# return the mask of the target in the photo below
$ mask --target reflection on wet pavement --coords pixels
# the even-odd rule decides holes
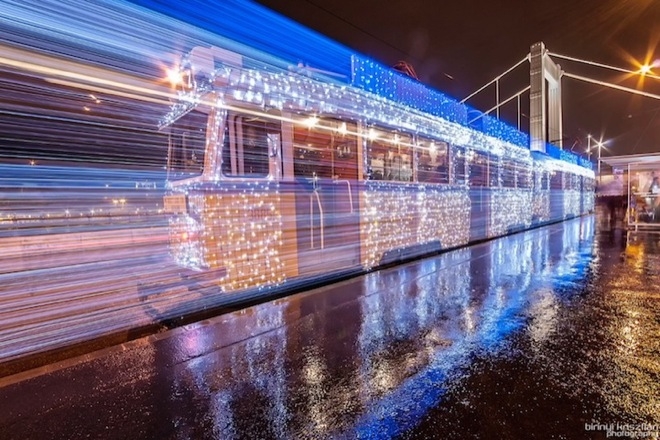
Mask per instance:
[[[583,259],[589,266],[586,271],[578,270],[575,277],[556,279],[550,289],[529,292],[529,306],[522,312],[526,323],[523,331],[511,334],[504,349],[489,353],[477,351],[462,376],[448,384],[443,401],[424,416],[419,425],[399,437],[403,439],[447,438],[452,439],[475,438],[558,438],[573,439],[596,438],[640,438],[657,439],[660,435],[660,269],[660,234],[629,234],[628,238],[619,230],[597,235],[593,247],[593,258]]]
[[[0,415],[0,431],[9,438],[189,438],[194,439],[421,438],[605,438],[609,430],[628,423],[628,430],[660,425],[660,233],[627,238],[620,231],[595,235],[593,218],[585,218],[526,232],[344,282],[139,340],[74,363],[52,367],[50,372],[19,381],[6,381],[0,391],[0,400],[12,403]]]

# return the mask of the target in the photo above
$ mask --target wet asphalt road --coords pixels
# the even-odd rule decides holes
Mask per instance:
[[[660,424],[660,233],[627,238],[624,231],[596,232],[593,216],[526,232],[379,272],[131,342],[22,375],[0,379],[0,439],[222,439],[321,438],[482,439],[617,438],[659,438]]]

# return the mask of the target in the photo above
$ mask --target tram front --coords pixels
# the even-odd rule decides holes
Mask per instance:
[[[164,200],[164,208],[170,215],[170,252],[176,263],[182,267],[205,275],[226,292],[278,284],[286,277],[282,255],[282,218],[279,191],[279,153],[281,140],[280,127],[262,106],[233,99],[237,89],[231,85],[230,77],[241,72],[241,57],[217,48],[196,48],[182,61],[178,84],[178,99],[160,127],[169,132],[168,165],[168,192]],[[221,58],[219,68],[214,64]]]

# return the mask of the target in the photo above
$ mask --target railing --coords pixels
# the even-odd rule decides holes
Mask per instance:
[[[311,249],[314,249],[314,208],[313,204],[314,196],[316,199],[320,216],[320,221],[321,249],[324,249],[324,217],[322,205],[320,199],[317,188],[310,194],[310,244]]]
[[[354,212],[353,197],[352,199],[351,185],[349,180],[335,180],[334,182],[335,184],[342,183],[346,183],[347,187],[349,200],[350,208],[350,213],[353,214]]]

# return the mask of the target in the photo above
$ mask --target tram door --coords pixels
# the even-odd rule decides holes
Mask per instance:
[[[564,179],[563,172],[554,170],[556,171],[551,171],[550,178],[550,218],[554,221],[564,219]]]
[[[470,190],[469,190],[471,206],[470,235],[470,240],[477,240],[486,238],[488,235],[488,225],[490,216],[489,163],[489,156],[482,153],[471,151],[468,155],[469,183]]]
[[[295,124],[293,130],[293,151],[298,259],[298,269],[300,276],[343,269],[359,265],[359,234],[358,195],[357,189],[358,165],[356,127],[337,120],[319,120],[313,125]]]

